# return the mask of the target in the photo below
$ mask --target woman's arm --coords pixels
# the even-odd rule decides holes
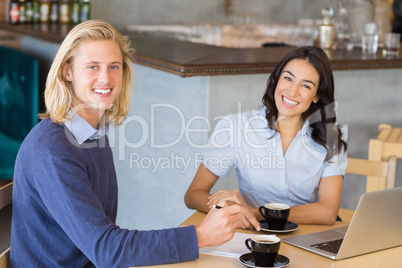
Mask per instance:
[[[208,205],[207,206],[209,195],[210,197],[210,191],[218,179],[219,177],[213,173],[201,163],[201,164],[193,180],[186,193],[184,198],[186,206],[191,209],[195,209],[207,213],[210,209]]]
[[[201,164],[194,178],[192,183],[189,187],[185,195],[185,202],[187,207],[192,209],[196,209],[203,212],[208,213],[213,205],[224,202],[229,205],[236,204],[240,205],[242,213],[241,224],[241,228],[246,229],[253,229],[260,230],[260,225],[257,220],[253,213],[252,208],[245,204],[241,203],[235,203],[232,199],[220,198],[214,202],[210,202],[209,197],[211,196],[209,192],[219,177],[213,173],[207,168],[202,164]],[[223,190],[222,192],[236,192],[238,191],[232,190]]]
[[[295,206],[291,207],[290,213],[289,220],[295,222],[299,224],[321,224],[330,225],[335,223],[338,213],[341,201],[342,195],[343,180],[342,176],[338,175],[339,176],[333,176],[322,178],[319,185],[319,199],[317,202],[303,205]]]

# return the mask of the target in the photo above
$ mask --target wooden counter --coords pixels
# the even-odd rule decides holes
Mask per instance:
[[[226,48],[194,43],[154,36],[139,35],[124,33],[129,35],[133,45],[136,50],[134,57],[136,63],[178,75],[182,77],[239,74],[270,73],[282,57],[288,52],[294,48],[290,47],[276,47],[249,49]],[[402,68],[402,54],[398,58],[390,59],[384,59],[381,48],[376,55],[370,56],[363,55],[360,48],[356,48],[352,51],[338,50],[328,53],[331,60],[333,70],[352,70],[377,69]],[[54,43],[60,43],[71,28],[71,25],[55,25],[49,24],[27,25],[10,25],[4,22],[0,22],[0,29]]]

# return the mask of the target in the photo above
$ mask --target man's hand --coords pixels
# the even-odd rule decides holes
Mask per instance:
[[[242,215],[241,222],[241,228],[244,229],[254,229],[258,231],[262,230],[261,229],[260,224],[256,218],[252,211],[252,208],[246,205],[241,206],[242,210],[241,211]]]
[[[236,228],[241,227],[242,209],[239,205],[233,205],[231,206],[225,206],[220,209],[212,208],[205,218],[201,224],[195,227],[198,239],[198,244],[199,248],[207,246],[217,246],[222,244],[230,240],[234,235]]]
[[[236,204],[241,206],[241,211],[242,215],[240,228],[245,229],[255,229],[259,231],[261,229],[260,225],[255,216],[253,212],[253,208],[247,205],[240,193],[236,190],[221,190],[216,193],[210,196],[207,204],[211,209],[215,204],[220,203],[220,204],[224,203],[227,205],[232,205]]]
[[[236,190],[221,190],[208,197],[209,200],[207,204],[211,209],[213,205],[223,202],[231,202],[235,203],[239,205],[246,205],[246,203],[240,193]]]

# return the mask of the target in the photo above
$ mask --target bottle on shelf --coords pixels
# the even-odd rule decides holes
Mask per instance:
[[[19,20],[20,24],[22,24],[26,23],[26,1],[24,0],[19,0]]]
[[[26,23],[31,24],[33,21],[33,1],[31,0],[26,0]]]
[[[394,16],[394,20],[393,20],[391,32],[400,33],[401,33],[401,43],[402,41],[402,0],[394,0],[392,6],[392,11]]]
[[[331,19],[334,13],[334,11],[332,7],[327,7],[322,9],[323,21],[324,22],[320,25],[318,27],[317,46],[320,47],[325,50],[332,50],[334,45],[335,37],[336,35],[335,26],[332,24]]]
[[[34,0],[32,1],[33,13],[33,23],[35,23],[35,24],[40,22],[40,5],[39,0]]]
[[[59,8],[59,19],[60,23],[70,23],[71,19],[71,4],[70,0],[61,0]]]
[[[374,9],[374,21],[378,26],[378,32],[379,44],[382,45],[383,43],[383,38],[386,33],[390,32],[391,28],[391,8],[387,0],[375,0],[373,1]]]
[[[80,22],[87,21],[85,20],[90,20],[91,7],[90,0],[83,0],[81,7],[80,18]]]
[[[350,0],[338,0],[336,1],[337,5],[337,11],[338,9],[337,15],[335,20],[335,24],[336,36],[335,40],[334,49],[345,49],[349,50],[354,48],[353,47],[350,43],[350,31],[349,18],[348,7],[350,3]]]
[[[50,19],[50,1],[48,0],[41,0],[40,3],[40,22],[43,23],[49,23]]]
[[[19,24],[20,9],[19,8],[19,0],[12,0],[10,1],[9,10],[9,23],[14,25]]]
[[[50,22],[53,23],[58,23],[59,19],[59,1],[57,0],[52,0],[50,6]]]
[[[368,23],[373,21],[374,14],[373,5],[371,0],[352,0],[348,8],[349,20],[351,33],[350,31],[350,40],[353,45],[357,46],[361,46],[364,27],[364,25]]]
[[[80,22],[80,18],[81,6],[80,0],[74,0],[72,4],[71,17],[71,22],[74,24],[76,24]]]

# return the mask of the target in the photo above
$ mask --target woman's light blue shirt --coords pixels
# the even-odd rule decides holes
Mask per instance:
[[[265,115],[265,109],[248,111],[244,113],[225,116],[218,123],[209,139],[209,146],[204,152],[203,164],[211,171],[219,177],[226,177],[232,168],[236,169],[240,193],[248,204],[256,207],[273,202],[285,203],[294,206],[318,201],[318,190],[320,179],[325,177],[345,174],[347,163],[347,153],[343,152],[332,157],[329,162],[325,161],[326,149],[321,145],[313,141],[310,133],[311,129],[306,122],[288,147],[285,156],[283,152],[280,134],[268,128],[268,124]],[[342,131],[346,137],[347,127],[342,126]]]

